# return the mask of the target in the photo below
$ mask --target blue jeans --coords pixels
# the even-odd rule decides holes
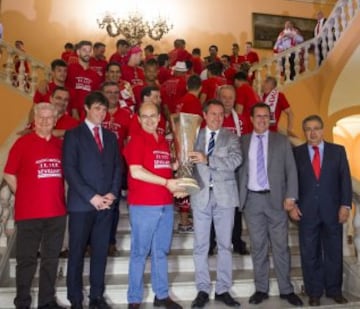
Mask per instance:
[[[131,229],[131,249],[129,265],[129,275],[128,298],[129,303],[142,303],[144,289],[143,278],[147,257],[151,251],[151,276],[152,288],[157,298],[162,299],[168,297],[168,272],[167,255],[170,249],[172,237],[174,216],[173,209],[173,205],[148,206],[138,206],[130,205],[129,209]]]

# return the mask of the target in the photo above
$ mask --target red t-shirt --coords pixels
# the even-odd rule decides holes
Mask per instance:
[[[270,131],[277,132],[278,130],[278,124],[282,111],[290,107],[289,103],[286,98],[284,94],[281,92],[279,92],[278,98],[275,110],[275,113],[271,113],[270,122],[270,128],[269,126]],[[263,94],[263,98],[262,96],[263,102],[267,103],[265,101],[268,94]]]
[[[245,62],[246,61],[247,61],[251,63],[252,64],[258,62],[259,62],[259,58],[257,53],[253,51],[250,51],[247,55],[246,53],[243,57]]]
[[[57,121],[55,127],[55,129],[62,130],[70,130],[78,126],[80,122],[76,119],[70,116],[70,115],[66,113],[60,117]]]
[[[143,69],[139,67],[133,67],[126,64],[121,67],[122,75],[122,79],[129,82],[130,83],[132,87],[139,85],[143,86],[145,79],[145,77]]]
[[[239,104],[243,106],[243,109],[242,114],[246,117],[250,118],[250,110],[252,106],[261,101],[259,97],[250,85],[246,83],[245,83],[240,86],[240,87],[236,88],[236,104]]]
[[[253,129],[252,125],[248,119],[242,115],[238,113],[238,122],[240,130],[240,136],[243,135],[250,133]],[[222,127],[227,129],[233,133],[237,135],[237,131],[233,115],[229,114],[228,116],[224,116],[224,119]]]
[[[168,53],[169,57],[169,63],[171,67],[175,65],[177,61],[184,62],[192,59],[192,55],[185,49],[179,48],[175,48],[177,49],[174,49]]]
[[[202,105],[201,104],[200,99],[193,94],[188,92],[182,97],[178,100],[176,106],[176,111],[174,112],[178,113],[180,112],[187,113],[196,114],[202,117],[203,117],[202,109]]]
[[[62,143],[60,139],[52,136],[49,141],[39,136],[35,133],[30,133],[19,138],[12,147],[9,153],[4,172],[8,174],[15,175],[17,180],[17,187],[15,195],[15,221],[22,220],[61,216],[66,214],[64,184],[62,164],[61,160],[62,156]]]
[[[112,55],[111,56],[109,60],[109,64],[111,62],[115,62],[121,65],[122,66],[127,64],[129,59],[127,55],[121,55],[117,52],[116,52]]]
[[[130,122],[129,132],[129,136],[132,137],[139,134],[142,130],[138,117],[135,113]],[[159,135],[165,136],[166,130],[166,121],[163,115],[161,113],[160,118],[160,119],[157,129],[158,136]]]
[[[103,122],[102,121],[102,126],[107,129],[114,133],[116,135],[119,146],[120,153],[123,150],[124,144],[129,132],[130,125],[131,121],[131,115],[129,111],[125,109],[118,107],[116,111],[112,115],[108,112]]]
[[[217,91],[219,87],[226,84],[227,82],[226,78],[225,78],[221,76],[212,76],[202,82],[202,87],[201,94],[205,94],[206,96],[205,102],[212,99],[215,99],[217,96]]]
[[[33,98],[33,101],[35,104],[43,102],[47,102],[50,103],[50,97],[54,90],[57,86],[53,81],[48,84],[48,91],[44,94],[40,93],[37,89],[36,91]]]
[[[235,65],[236,64],[238,65],[244,62],[245,60],[244,56],[238,56],[232,55],[231,54],[230,59],[231,64]]]
[[[99,89],[101,80],[98,74],[89,68],[85,70],[79,63],[75,63],[68,66],[68,74],[66,82],[66,86],[70,89],[73,89],[73,94],[70,101],[70,109],[77,109],[80,116],[85,116],[84,104],[84,100],[87,94],[88,94],[92,91]]]
[[[78,57],[76,52],[72,51],[68,52],[63,52],[61,56],[62,60],[64,60],[64,61],[68,63],[66,64],[78,63]]]
[[[158,72],[158,82],[161,84],[165,83],[164,82],[172,77],[171,71],[170,69],[163,66],[160,66]]]
[[[227,84],[232,85],[234,84],[234,75],[238,72],[234,69],[235,68],[231,66],[224,71],[224,75],[227,81]]]
[[[106,67],[108,63],[106,60],[102,59],[97,59],[93,57],[91,57],[89,61],[89,68],[93,70],[99,75],[101,83],[104,82],[105,78]]]
[[[201,58],[199,57],[192,57],[193,72],[198,75],[200,75],[204,68],[204,64]]]
[[[171,158],[168,143],[163,136],[158,135],[158,142],[151,133],[150,134],[141,129],[138,135],[132,136],[129,142],[124,149],[124,155],[128,165],[140,165],[147,170],[154,174],[168,179],[172,179]],[[129,205],[150,206],[173,204],[173,197],[169,190],[164,186],[150,183],[135,179],[128,173],[128,201]]]
[[[162,101],[163,104],[167,105],[168,109],[169,109],[170,113],[175,113],[176,107],[176,103],[181,97],[185,95],[187,91],[186,78],[185,76],[174,76],[161,85],[160,90],[161,97]]]

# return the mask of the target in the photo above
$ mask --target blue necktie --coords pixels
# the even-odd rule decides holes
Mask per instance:
[[[211,135],[208,146],[208,150],[207,155],[209,156],[213,153],[215,146],[215,136],[216,132],[212,131],[211,134]]]
[[[257,182],[261,188],[265,188],[265,187],[267,184],[267,175],[265,167],[264,153],[263,140],[264,135],[257,135],[258,140],[257,151]]]

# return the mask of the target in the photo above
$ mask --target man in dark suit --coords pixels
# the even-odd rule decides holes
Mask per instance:
[[[280,298],[287,300],[291,305],[302,306],[302,301],[294,292],[290,279],[290,256],[288,244],[288,216],[282,205],[293,208],[298,195],[298,187],[296,166],[290,144],[287,137],[278,133],[269,131],[270,119],[270,107],[264,103],[257,103],[251,109],[251,119],[254,129],[252,133],[241,137],[241,146],[243,157],[243,162],[239,172],[240,210],[244,209],[244,213],[250,237],[251,254],[253,262],[256,292],[249,299],[249,304],[258,304],[268,298],[269,282],[269,245],[270,245],[280,292]]]
[[[295,160],[297,165],[299,181],[299,196],[298,205],[287,209],[294,220],[299,220],[299,229],[300,247],[305,290],[309,298],[309,306],[320,306],[320,298],[325,290],[326,296],[341,304],[348,303],[342,294],[342,278],[343,274],[342,267],[343,263],[342,256],[342,235],[343,229],[342,224],[347,221],[351,208],[352,193],[351,180],[348,163],[344,147],[323,141],[323,121],[318,115],[311,115],[303,120],[303,128],[307,143],[294,148]]]
[[[211,288],[211,283],[208,264],[208,255],[211,224],[213,220],[217,238],[218,253],[217,266],[217,277],[215,289],[215,300],[221,302],[230,307],[239,307],[240,305],[229,293],[232,283],[232,248],[231,243],[235,209],[239,204],[235,171],[242,161],[239,138],[228,130],[222,127],[224,118],[224,106],[219,100],[210,100],[203,106],[203,113],[206,123],[206,127],[200,131],[193,151],[188,154],[195,165],[194,176],[200,185],[200,191],[190,196],[193,213],[195,238],[194,243],[195,281],[198,293],[195,299],[192,303],[191,308],[203,308],[208,301]]]
[[[121,169],[119,151],[116,136],[108,130],[100,127],[105,117],[108,107],[108,101],[101,92],[92,92],[85,98],[85,108],[87,115],[85,121],[75,129],[66,132],[64,140],[63,157],[64,174],[69,186],[68,193],[69,233],[69,253],[67,277],[68,298],[74,309],[82,308],[83,294],[83,287],[82,278],[84,253],[88,242],[91,249],[90,276],[90,301],[89,308],[93,309],[97,308],[106,309],[110,308],[103,297],[106,262],[113,212],[111,208],[114,207],[120,189]]]

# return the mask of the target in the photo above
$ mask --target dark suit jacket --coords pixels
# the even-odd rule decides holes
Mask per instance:
[[[315,217],[319,216],[325,222],[331,223],[338,222],[338,213],[340,205],[346,205],[351,206],[352,198],[352,194],[351,177],[344,147],[334,144],[325,142],[324,147],[324,151],[319,182],[315,177],[309,155],[307,144],[300,145],[294,149],[295,160],[297,165],[299,181],[299,207],[303,215],[301,220],[311,220]]]
[[[287,137],[279,133],[269,132],[267,165],[267,171],[270,188],[270,198],[272,207],[279,210],[283,209],[283,202],[285,198],[298,198],[298,183],[296,167],[290,143]],[[251,137],[252,134],[248,134],[241,137],[241,145],[243,157],[243,163],[240,168],[239,175],[240,209],[244,208],[248,192],[249,166],[249,157],[248,159]]]
[[[72,130],[66,132],[64,139],[63,152],[63,163],[65,178],[69,186],[67,198],[67,205],[68,211],[91,211],[95,209],[90,203],[90,199],[96,194],[105,195],[103,194],[111,193],[118,198],[121,182],[121,163],[116,136],[108,130],[102,128],[104,148],[100,154],[100,152],[91,131],[85,123],[83,123]]]

